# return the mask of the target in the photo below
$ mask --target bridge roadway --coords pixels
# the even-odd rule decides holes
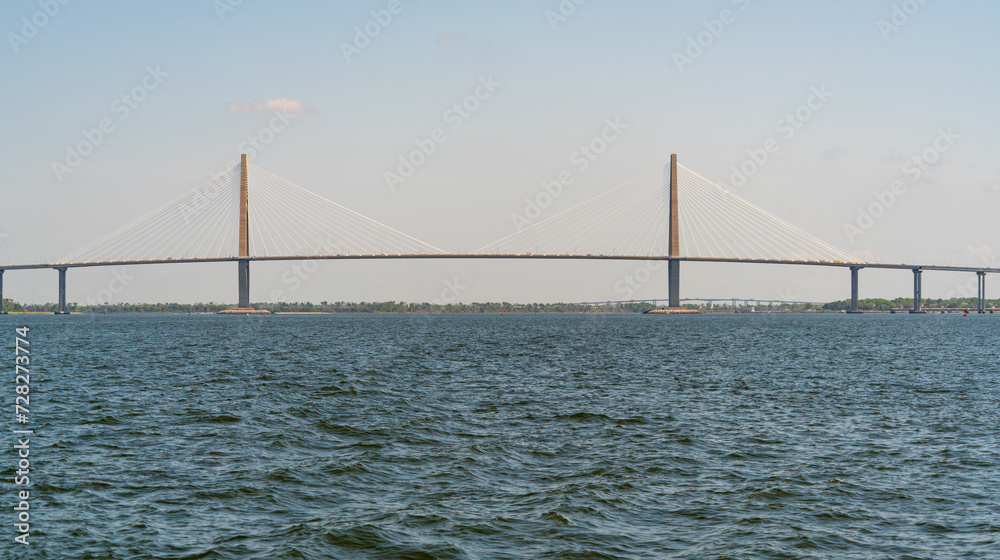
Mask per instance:
[[[923,265],[899,263],[880,263],[763,259],[722,258],[714,257],[677,257],[628,255],[532,254],[432,253],[406,254],[336,255],[228,257],[177,259],[159,259],[116,261],[60,262],[16,265],[0,265],[0,271],[13,270],[75,268],[107,266],[224,262],[237,262],[243,260],[258,262],[282,261],[323,260],[418,259],[521,259],[662,261],[733,263],[770,264],[891,269],[1000,273],[1000,267],[975,267],[951,265]]]
[[[924,265],[897,263],[873,263],[855,262],[699,257],[677,257],[630,255],[525,254],[443,253],[415,253],[409,254],[333,255],[231,257],[133,260],[122,261],[61,262],[15,265],[0,265],[0,301],[2,301],[2,280],[4,272],[10,270],[55,269],[59,271],[59,313],[65,313],[65,271],[70,268],[137,265],[224,262],[331,260],[418,259],[534,259],[557,260],[608,260],[770,264],[851,268],[852,276],[852,312],[858,312],[858,271],[863,268],[912,270],[914,274],[914,312],[921,313],[921,272],[925,270],[961,272],[975,272],[979,277],[979,309],[981,313],[985,303],[985,273],[1000,273],[999,267],[974,267],[950,265]]]

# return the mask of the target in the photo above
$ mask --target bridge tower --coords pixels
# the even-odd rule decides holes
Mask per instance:
[[[680,263],[678,259],[680,255],[679,244],[680,237],[678,203],[678,178],[677,155],[671,154],[669,187],[670,191],[669,224],[669,249],[668,270],[668,308],[680,308]]]
[[[250,280],[248,200],[248,170],[246,154],[241,154],[241,165],[239,211],[238,294],[239,301],[238,308],[243,309],[250,308]]]

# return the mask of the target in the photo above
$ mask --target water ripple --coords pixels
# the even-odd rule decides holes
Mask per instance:
[[[501,559],[1000,558],[1000,402],[996,346],[1000,325],[990,317],[830,316],[384,316],[248,317],[130,316],[0,317],[0,325],[29,321],[38,374],[33,475],[33,557],[56,559]],[[0,544],[4,558],[19,551],[9,541]]]

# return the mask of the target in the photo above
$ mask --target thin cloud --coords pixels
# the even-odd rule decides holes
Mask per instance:
[[[878,156],[879,161],[883,163],[892,164],[896,164],[903,163],[907,158],[903,155],[901,151],[897,149],[891,149],[886,151],[883,155]]]
[[[991,247],[987,245],[983,245],[979,247],[969,246],[966,249],[966,256],[976,258],[984,259],[988,261],[993,254]]]
[[[460,32],[445,31],[437,38],[437,43],[454,43],[465,42],[468,40],[464,34]]]
[[[846,151],[837,147],[832,147],[832,148],[825,150],[820,151],[818,155],[822,159],[829,161],[836,161],[840,160],[842,156],[846,155]]]
[[[992,180],[994,181],[982,182],[981,184],[982,190],[987,193],[994,194],[1000,194],[1000,180]]]
[[[242,103],[234,102],[227,103],[227,108],[231,113],[240,114],[257,114],[269,112],[276,110],[286,114],[306,114],[313,113],[300,100],[283,97],[261,102],[257,100]]]
[[[873,263],[881,261],[875,254],[868,250],[860,250],[851,254],[852,257],[861,261],[866,262]]]

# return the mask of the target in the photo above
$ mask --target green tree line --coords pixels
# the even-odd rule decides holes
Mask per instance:
[[[880,298],[859,299],[858,304],[860,311],[888,311],[892,309],[913,309],[914,299],[901,297],[889,300]],[[941,308],[950,309],[973,309],[978,307],[978,298],[954,298],[945,300],[946,299],[922,299],[922,308],[927,309]],[[847,310],[851,309],[851,301],[848,299],[824,304],[823,309],[836,311]],[[986,309],[1000,306],[1000,299],[985,300]]]
[[[442,304],[394,302],[324,302],[304,302],[254,303],[253,307],[278,313],[320,312],[325,313],[639,313],[655,308],[649,303],[615,303],[599,305],[588,305],[568,303],[520,304],[504,302]],[[236,307],[229,304],[209,302],[192,304],[170,303],[123,303],[96,305],[67,304],[68,310],[75,313],[98,313],[103,314],[126,313],[212,313]],[[756,307],[756,311],[778,311],[801,312],[817,308],[824,311],[842,311],[850,309],[850,300],[840,300],[821,305],[797,304],[764,305]],[[865,311],[888,311],[892,309],[909,309],[913,307],[913,299],[900,297],[893,299],[872,298],[859,300],[859,309]],[[58,307],[56,303],[27,304],[4,298],[2,310],[11,313],[53,313]],[[976,297],[975,298],[923,299],[924,308],[974,309],[977,305]],[[684,307],[698,309],[708,312],[746,310],[741,301],[735,310],[728,304],[700,305],[684,303]],[[1000,299],[986,300],[986,308],[1000,307]]]
[[[639,313],[653,308],[651,304],[633,303],[602,305],[588,305],[564,303],[540,304],[520,304],[501,302],[458,304],[446,304],[391,302],[323,302],[317,303],[305,302],[253,303],[253,307],[278,313],[296,313],[312,312],[335,313],[596,313]],[[98,305],[79,305],[75,303],[67,303],[67,310],[76,313],[211,313],[234,308],[233,305],[211,302],[190,304],[170,303],[122,303]],[[35,304],[23,304],[5,298],[2,310],[10,312],[55,312],[59,306],[53,303]]]

